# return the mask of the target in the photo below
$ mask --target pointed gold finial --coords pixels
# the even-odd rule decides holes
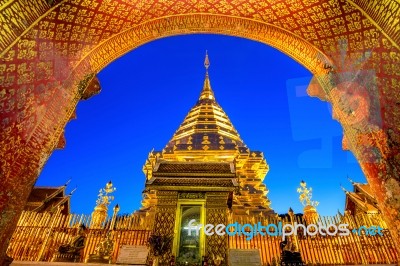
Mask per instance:
[[[206,54],[204,62],[204,66],[205,66],[207,73],[208,71],[208,69],[210,65],[210,62],[208,56],[208,52],[206,49]]]
[[[349,192],[340,184],[341,189],[347,194]]]
[[[204,65],[206,69],[206,73],[204,82],[203,89],[200,96],[199,100],[206,99],[215,100],[213,92],[211,88],[208,72],[208,69],[210,65],[210,63],[208,55],[208,51],[206,49],[206,54],[204,62]]]

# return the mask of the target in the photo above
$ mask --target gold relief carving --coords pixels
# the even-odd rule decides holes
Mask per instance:
[[[174,234],[175,217],[176,213],[176,208],[157,207],[155,216],[155,220],[152,234],[157,235],[173,236]],[[168,262],[172,255],[171,250],[161,258],[160,259],[162,263]]]
[[[159,214],[167,213],[174,214],[175,216],[176,208],[174,207],[158,206],[157,206],[156,209],[156,213]]]
[[[90,27],[101,28],[102,28],[106,26],[107,25],[107,21],[106,17],[102,14],[96,14],[93,19],[90,25],[92,26]]]
[[[50,79],[53,73],[52,62],[40,62],[38,63],[36,68],[37,74],[36,76],[37,80],[46,80]]]
[[[206,206],[207,208],[211,208],[220,207],[224,209],[224,212],[227,207],[228,207],[227,202],[228,197],[229,193],[225,192],[207,192],[206,195]]]
[[[157,201],[158,199],[157,204],[159,206],[173,206],[171,207],[163,207],[162,209],[169,209],[173,210],[176,208],[177,204],[178,196],[178,192],[174,191],[157,191],[156,193]]]
[[[215,207],[223,208],[225,208],[223,209],[228,208],[227,200],[225,199],[226,200],[221,200],[213,202],[207,202],[207,203],[206,207],[209,208],[217,208]]]
[[[22,32],[35,22],[34,21],[44,14],[49,7],[45,1],[26,0],[22,2],[15,0],[9,0],[7,4],[0,4],[1,8],[0,35],[0,51],[2,51],[16,39],[20,36],[18,35]]]
[[[179,192],[173,191],[157,191],[157,196],[163,196],[172,197],[176,197],[178,193]]]
[[[178,199],[177,195],[175,196],[161,196],[158,194],[158,190],[157,193],[157,199],[159,199],[159,201],[176,201]]]
[[[372,24],[388,38],[392,44],[396,46],[399,50],[400,36],[400,32],[398,28],[400,21],[400,4],[398,1],[386,0],[349,0],[348,2],[355,7],[365,15],[368,17],[362,21],[365,21],[367,25]]]
[[[34,49],[36,46],[36,41],[32,40],[22,40],[22,41],[18,43],[18,53],[17,58],[19,59],[23,59],[27,60],[32,59],[36,57],[37,53]]]
[[[157,204],[159,206],[176,206],[177,204],[177,200],[170,200],[162,199],[158,199]]]
[[[99,11],[103,13],[110,14],[110,15],[114,13],[115,8],[119,5],[122,5],[116,1],[109,1],[105,0],[107,1],[103,1],[98,10]],[[123,8],[124,7],[126,6],[122,4]]]
[[[5,54],[1,59],[2,59],[2,60],[7,62],[8,61],[13,61],[15,58],[15,50],[10,50],[6,53]]]
[[[175,178],[159,178],[161,179],[157,180],[156,179],[157,185],[161,184],[165,186],[180,186],[189,187],[195,185],[201,187],[213,187],[217,186],[220,187],[224,187],[228,189],[233,186],[232,179],[225,178],[217,180],[214,180],[210,178],[202,180],[200,179]],[[218,176],[218,173],[214,175]]]
[[[75,27],[82,27],[83,30],[81,31],[87,31],[87,26],[94,26],[92,25],[91,24],[93,15],[95,14],[93,13],[95,12],[84,9],[79,9],[77,15],[75,22],[78,25]]]
[[[94,77],[89,81],[87,86],[83,89],[82,98],[84,100],[86,100],[95,95],[99,93],[100,93],[101,89],[100,84],[96,76],[92,76]]]
[[[206,255],[210,258],[214,258],[219,256],[224,259],[226,259],[227,252],[228,248],[228,239],[227,235],[219,236],[216,234],[206,237]],[[215,225],[222,224],[227,224],[226,208],[207,208],[206,213],[206,223]]]
[[[208,192],[207,194],[207,198],[218,197],[226,197],[227,195],[227,193],[225,192]]]
[[[205,199],[205,193],[200,193],[202,192],[196,193],[183,192],[179,193],[179,199]]]
[[[81,80],[78,85],[78,91],[82,96],[84,92],[88,86],[90,82],[94,77],[95,76],[92,72],[92,74],[88,74],[84,77],[85,78]]]
[[[376,130],[366,133],[361,133],[357,135],[357,148],[361,149],[363,147],[367,148],[376,147],[378,148],[383,158],[387,158],[387,157],[390,153],[390,149],[388,143],[388,139],[386,134],[383,130],[379,129],[380,130]]]
[[[78,9],[78,7],[67,4],[64,4],[60,6],[59,14],[57,18],[57,19],[62,20],[62,21],[71,23],[74,19]]]
[[[242,26],[241,30],[242,34],[238,33],[238,36],[246,37],[268,43],[282,50],[303,63],[310,69],[319,72],[323,71],[321,62],[315,57],[316,52],[314,48],[304,41],[298,40],[294,41],[289,33],[261,23],[256,23],[236,18],[228,17],[219,17],[203,15],[194,15],[190,16],[173,17],[166,20],[161,20],[157,23],[146,24],[138,28],[133,28],[130,30],[115,36],[95,49],[90,56],[91,63],[98,71],[114,58],[141,44],[140,39],[147,39],[146,34],[153,38],[156,31],[160,36],[165,35],[167,31],[172,31],[171,34],[178,34],[173,32],[185,25],[185,31],[189,28],[196,27],[192,30],[205,30],[200,26],[208,23],[209,26],[207,31],[216,31],[220,32],[225,30],[229,27],[234,27],[235,32],[238,23]],[[303,60],[308,57],[312,60]],[[160,31],[161,28],[164,32]]]
[[[33,82],[34,78],[33,65],[33,63],[28,63],[30,64],[25,63],[21,63],[23,64],[18,65],[17,71],[18,77],[17,85],[29,83]]]

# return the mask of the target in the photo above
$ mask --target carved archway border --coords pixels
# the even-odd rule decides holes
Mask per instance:
[[[143,44],[160,38],[187,34],[204,33],[219,34],[240,37],[260,42],[276,48],[294,59],[315,74],[320,74],[328,72],[323,67],[323,63],[330,61],[328,57],[321,51],[304,39],[286,30],[270,24],[248,19],[238,17],[221,15],[201,14],[186,14],[160,18],[152,20],[119,33],[104,41],[91,50],[83,60],[89,60],[93,71],[97,72],[104,68],[107,64],[135,48]]]

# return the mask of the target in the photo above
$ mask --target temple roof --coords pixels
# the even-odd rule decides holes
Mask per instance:
[[[371,192],[371,188],[369,184],[358,183],[354,183],[354,192],[359,192],[368,197],[374,202],[376,202],[376,200],[374,196],[372,190]]]
[[[146,182],[146,187],[161,189],[170,189],[171,186],[176,190],[208,190],[231,191],[238,186],[236,175],[233,163],[223,162],[209,162],[205,163],[201,162],[181,162],[160,160],[155,165],[152,178]]]
[[[374,198],[369,184],[367,184],[357,183],[350,180],[354,187],[352,192],[347,191],[346,189],[342,188],[346,194],[346,207],[345,205],[346,210],[355,211],[352,207],[350,201],[352,202],[362,210],[366,212],[367,213],[377,213],[380,211],[379,210],[376,203],[376,199]]]
[[[197,102],[191,109],[178,129],[172,138],[166,146],[163,152],[172,153],[176,151],[184,151],[203,150],[201,151],[214,150],[220,151],[227,150],[239,150],[239,148],[246,148],[238,133],[234,127],[226,114],[217,102],[212,89],[208,72],[209,62],[208,55],[206,55],[205,63],[206,73],[202,91]]]
[[[377,207],[372,203],[365,198],[365,196],[354,192],[348,192],[347,194],[351,199],[353,202],[357,204],[357,206],[358,206],[367,213],[378,213],[379,211]]]
[[[153,171],[153,176],[179,175],[203,175],[201,176],[208,175],[213,175],[211,176],[220,175],[228,175],[230,176],[235,173],[234,167],[232,163],[216,162],[209,162],[205,163],[199,162],[175,162],[161,161],[163,162],[158,162]]]
[[[66,185],[58,187],[35,187],[33,188],[26,204],[23,210],[41,212],[47,211],[50,212],[54,211],[56,207],[57,207],[63,204],[64,208],[61,213],[68,214],[69,212],[69,195],[65,195],[65,191]]]
[[[28,203],[33,202],[38,202],[40,203],[46,200],[53,198],[58,194],[63,192],[64,187],[34,187],[32,190],[31,194],[30,194],[28,199]]]

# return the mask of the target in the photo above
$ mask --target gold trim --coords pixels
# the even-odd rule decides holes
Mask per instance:
[[[232,186],[233,187],[205,187],[181,186],[163,186],[159,185],[155,186],[149,185],[146,187],[152,190],[167,191],[200,191],[234,191],[236,187]]]
[[[162,177],[181,176],[185,177],[190,176],[195,176],[200,178],[203,179],[202,177],[227,177],[224,179],[230,179],[235,177],[235,174],[231,173],[227,174],[223,174],[219,173],[220,174],[214,173],[205,173],[207,172],[199,173],[172,173],[174,172],[168,173],[163,173],[153,172],[153,177]]]
[[[160,20],[171,18],[191,16],[201,15],[208,16],[220,17],[229,18],[239,19],[262,24],[281,30],[285,32],[290,36],[293,36],[303,41],[311,47],[315,48],[315,50],[323,55],[326,60],[330,63],[333,64],[331,60],[329,60],[330,57],[308,41],[303,38],[304,37],[299,36],[288,30],[275,25],[270,23],[245,17],[235,16],[231,15],[217,14],[198,12],[194,13],[190,13],[174,15],[163,16],[148,20],[126,29],[117,33],[109,38],[104,40],[90,50],[87,55],[82,58],[82,60],[78,61],[77,64],[78,65],[89,55],[96,49],[108,41],[137,27],[140,27],[146,24],[154,22]],[[168,35],[162,37],[175,36],[173,35]],[[191,32],[191,34],[195,34],[197,32]],[[153,39],[156,40],[161,37],[156,38]],[[224,35],[226,34],[216,33],[219,34]],[[108,63],[109,64],[115,60],[114,60]],[[180,33],[175,35],[181,35]],[[182,35],[187,35],[183,33]],[[267,44],[271,46],[273,45]],[[247,39],[249,38],[244,37]],[[234,36],[236,35],[231,35]]]
[[[314,55],[311,59],[315,59],[321,63],[321,65],[307,63],[307,60],[301,60],[303,57],[298,56],[290,50],[283,50],[284,45],[279,46],[271,42],[267,42],[263,39],[250,32],[245,33],[238,29],[234,30],[227,29],[224,31],[220,29],[201,27],[194,31],[174,29],[175,30],[168,29],[149,38],[140,38],[130,45],[128,50],[126,49],[119,49],[108,62],[105,61],[97,66],[94,66],[94,71],[98,72],[122,56],[142,45],[166,37],[179,36],[191,34],[217,34],[227,36],[235,36],[262,43],[275,48],[282,52],[302,65],[314,74],[321,74],[326,72],[322,65],[325,62],[331,62],[328,56],[318,48],[302,38],[278,27],[261,21],[257,21],[246,18],[233,16],[199,13],[190,13],[192,14],[166,16],[148,21],[129,28],[103,41],[89,52],[83,58],[78,61],[74,68],[77,68],[81,63],[87,59],[93,68],[92,61],[95,49],[103,49],[102,46],[107,42],[112,42],[113,38],[122,35],[121,40],[124,34],[146,25],[152,25],[152,22],[157,20],[161,21],[165,20],[168,21],[168,18],[187,18],[191,16],[220,17],[218,18],[240,20],[244,23],[248,22],[250,26],[269,26],[272,30],[284,32],[289,37],[298,43],[309,49]],[[317,58],[318,53],[323,56],[323,60]],[[256,25],[253,23],[259,23],[260,25]],[[133,34],[127,34],[130,36]]]

